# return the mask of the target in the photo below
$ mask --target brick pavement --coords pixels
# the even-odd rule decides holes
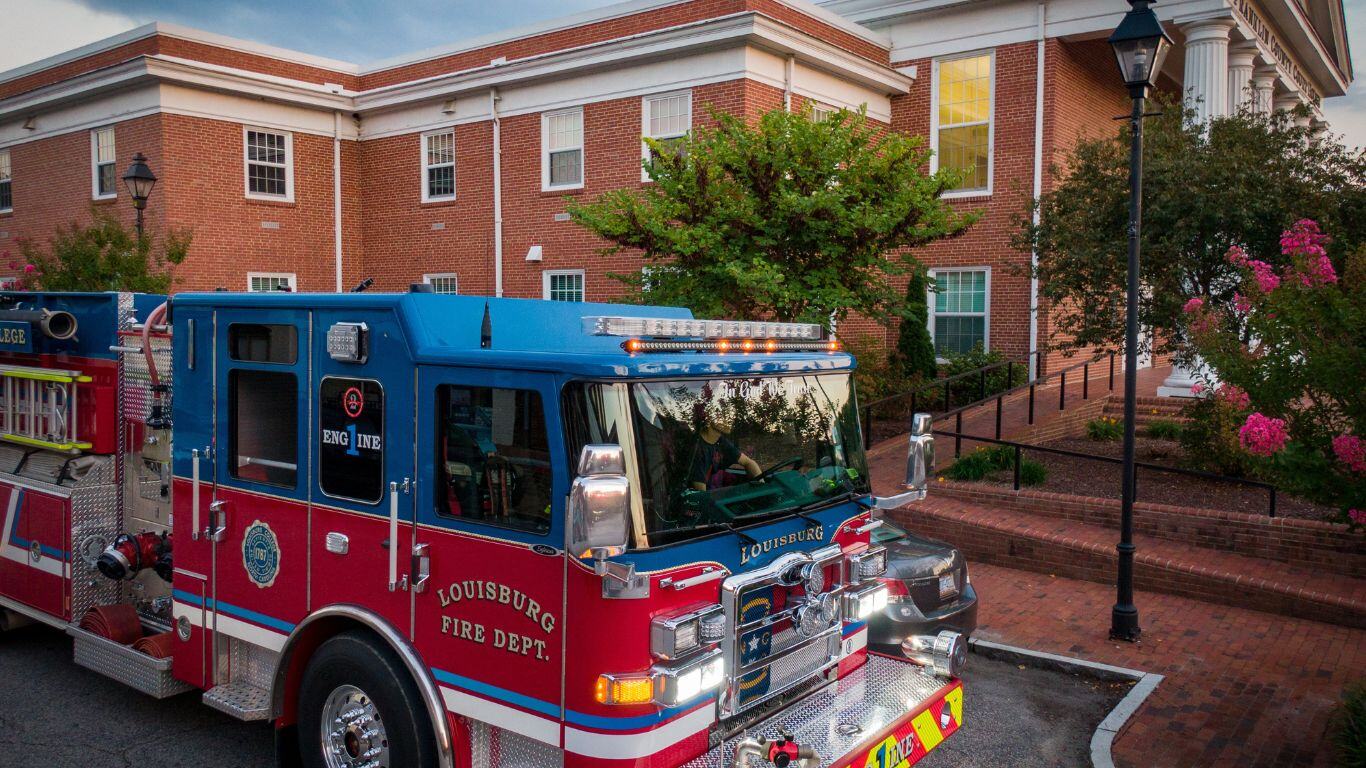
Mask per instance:
[[[971,577],[980,597],[979,638],[1158,673],[1166,676],[1115,742],[1114,756],[1119,767],[1184,768],[1191,766],[1329,766],[1333,762],[1326,734],[1332,708],[1344,686],[1366,676],[1366,631],[1207,603],[1163,594],[1138,592],[1136,598],[1144,634],[1140,644],[1110,642],[1107,637],[1114,587],[982,564],[972,564]]]

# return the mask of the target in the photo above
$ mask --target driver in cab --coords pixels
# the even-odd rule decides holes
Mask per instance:
[[[749,478],[757,478],[763,471],[755,460],[743,453],[729,437],[733,426],[732,417],[723,413],[708,413],[706,408],[699,407],[696,414],[697,438],[690,461],[689,482],[694,490],[706,491],[721,488],[733,482],[732,477],[726,470],[737,465],[743,469]]]

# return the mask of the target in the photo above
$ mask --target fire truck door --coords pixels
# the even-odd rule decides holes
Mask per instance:
[[[208,621],[214,633],[212,658],[215,682],[225,682],[231,670],[225,669],[226,637],[279,651],[293,626],[304,617],[307,608],[308,518],[309,513],[308,442],[303,438],[310,413],[309,375],[310,313],[305,310],[232,309],[216,311],[215,435],[216,492],[204,519],[213,550]]]
[[[314,313],[313,414],[309,436],[315,469],[312,475],[313,514],[310,535],[310,610],[336,603],[356,604],[382,616],[397,632],[411,636],[411,585],[414,491],[421,484],[414,470],[414,367],[408,357],[402,329],[391,311],[318,309]]]
[[[550,375],[516,371],[423,367],[418,371],[418,548],[423,554],[414,565],[420,581],[414,597],[414,643],[432,668],[448,708],[473,720],[506,729],[503,740],[525,738],[552,747],[559,747],[562,694],[564,617],[563,507],[568,483],[556,386]]]

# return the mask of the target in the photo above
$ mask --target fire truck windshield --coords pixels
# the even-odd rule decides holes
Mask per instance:
[[[636,449],[628,452],[638,464],[643,520],[638,518],[637,545],[656,546],[711,533],[718,527],[739,526],[809,510],[868,491],[867,472],[860,437],[851,374],[843,373],[649,382],[629,384],[629,391],[607,385],[588,385],[581,390],[586,432],[619,437],[625,432],[612,425],[612,413],[629,404]],[[588,443],[587,434],[572,443]]]

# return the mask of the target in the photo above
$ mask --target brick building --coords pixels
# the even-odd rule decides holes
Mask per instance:
[[[1105,38],[1126,8],[1122,2],[1086,0],[932,2],[901,0],[632,0],[598,10],[365,67],[159,23],[0,74],[0,250],[16,258],[20,238],[46,239],[57,226],[85,217],[92,204],[131,218],[132,208],[117,178],[140,151],[160,178],[147,210],[153,231],[185,226],[195,233],[190,257],[177,273],[177,289],[335,291],[371,276],[382,290],[425,279],[438,290],[555,299],[609,299],[621,289],[607,274],[639,269],[635,257],[602,258],[595,239],[567,219],[564,199],[641,184],[642,135],[670,138],[706,122],[714,108],[748,116],[811,103],[819,110],[866,106],[871,119],[928,138],[939,162],[971,169],[964,187],[949,194],[955,204],[985,212],[970,234],[920,253],[940,283],[930,322],[938,346],[961,350],[978,341],[1016,356],[1034,349],[1050,335],[1047,308],[1034,312],[1036,287],[1017,269],[1029,259],[1008,243],[1027,198],[1051,184],[1047,169],[1078,136],[1108,132],[1129,107]],[[1206,114],[1221,114],[1246,103],[1265,112],[1343,94],[1352,79],[1340,0],[1174,0],[1156,7],[1177,43],[1165,66],[1161,87],[1188,92]]]

